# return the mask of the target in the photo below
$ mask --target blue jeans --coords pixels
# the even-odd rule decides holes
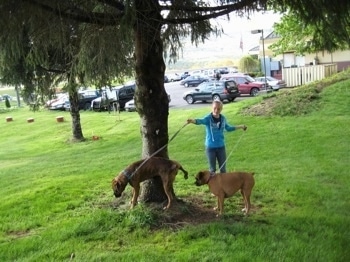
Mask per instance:
[[[225,147],[215,148],[208,148],[207,146],[206,150],[206,154],[209,164],[209,171],[211,172],[215,172],[216,170],[216,162],[217,160],[219,165],[220,171],[220,173],[225,173],[226,171],[226,152]]]

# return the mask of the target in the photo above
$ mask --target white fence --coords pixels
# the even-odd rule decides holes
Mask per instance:
[[[283,68],[282,71],[282,79],[286,81],[287,87],[293,87],[302,85],[315,81],[319,80],[337,73],[337,64],[328,64],[326,65],[322,65],[308,66],[292,68]]]

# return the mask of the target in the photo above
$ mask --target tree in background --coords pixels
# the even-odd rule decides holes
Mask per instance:
[[[78,90],[88,85],[94,85],[98,87],[109,85],[116,75],[131,75],[132,64],[125,60],[127,56],[122,50],[131,56],[133,47],[127,48],[119,46],[130,43],[126,35],[121,33],[113,27],[100,25],[82,23],[73,19],[63,19],[60,15],[37,6],[38,2],[29,3],[25,1],[17,1],[15,5],[12,1],[2,1],[0,24],[0,61],[1,82],[22,87],[22,95],[25,101],[44,104],[45,100],[54,95],[59,84],[64,84],[63,90],[69,93],[72,121],[72,141],[84,141],[78,104]],[[26,98],[39,97],[42,101],[33,101]],[[64,8],[58,3],[53,3],[59,7]],[[119,38],[113,37],[117,34]],[[120,38],[125,39],[123,43]],[[119,64],[124,65],[119,68]]]
[[[239,62],[239,65],[240,71],[246,73],[255,72],[259,71],[259,60],[253,57],[253,56],[248,55],[243,57],[242,57]]]
[[[320,51],[324,51],[333,52],[337,50],[344,50],[350,48],[350,12],[348,9],[348,15],[346,19],[348,20],[348,25],[343,27],[339,30],[339,26],[343,26],[333,18],[338,14],[327,15],[320,21],[316,23],[306,23],[300,14],[289,11],[283,15],[280,22],[274,25],[274,30],[276,34],[280,36],[279,40],[268,47],[277,55],[292,50],[301,55],[308,53],[314,53]]]
[[[0,12],[0,56],[5,53],[12,60],[24,59],[24,66],[30,65],[34,68],[53,68],[53,65],[65,65],[63,75],[70,93],[70,98],[75,103],[76,89],[80,83],[105,84],[124,77],[133,69],[137,86],[135,101],[140,120],[142,145],[141,156],[146,158],[168,143],[168,120],[169,108],[167,95],[164,86],[165,58],[170,62],[176,61],[184,38],[189,37],[194,45],[206,40],[210,34],[220,35],[222,31],[221,26],[209,20],[222,16],[228,17],[230,13],[245,14],[249,17],[250,11],[265,10],[268,4],[275,8],[284,11],[288,8],[292,13],[296,13],[307,23],[318,23],[328,15],[332,15],[339,31],[343,30],[341,25],[348,26],[349,1],[329,1],[317,0],[313,1],[275,0],[202,1],[184,0],[161,1],[155,0],[127,0],[123,1],[107,0],[87,0],[83,1],[71,0],[50,1],[44,0],[2,0]],[[159,178],[146,183],[143,200],[166,200]],[[31,41],[22,42],[20,31],[23,26],[27,27]],[[156,155],[168,158],[168,151],[165,147]],[[77,111],[73,113],[73,121],[81,122]],[[29,43],[32,52],[23,52]],[[56,55],[60,62],[54,63]],[[37,70],[28,70],[35,75]]]

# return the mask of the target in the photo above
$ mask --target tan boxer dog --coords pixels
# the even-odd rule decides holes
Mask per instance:
[[[242,211],[247,215],[249,212],[251,204],[250,203],[250,195],[255,183],[254,176],[253,178],[254,173],[242,172],[221,173],[213,174],[208,171],[200,171],[195,178],[196,180],[195,185],[200,186],[208,183],[209,189],[217,198],[217,208],[219,212],[219,215],[222,215],[224,210],[224,199],[233,196],[239,189],[243,197],[245,206],[245,207]]]
[[[128,183],[133,187],[133,194],[131,202],[131,209],[136,205],[140,190],[140,183],[148,179],[150,179],[156,176],[160,176],[162,181],[163,187],[168,199],[167,206],[163,209],[167,209],[171,206],[173,198],[172,190],[173,186],[173,183],[178,172],[180,169],[184,174],[184,178],[187,179],[188,177],[188,172],[182,168],[182,167],[178,162],[164,158],[158,157],[151,157],[151,158],[137,161],[127,166],[124,170],[119,173],[119,175],[112,180],[112,187],[115,197],[120,197],[125,189]]]

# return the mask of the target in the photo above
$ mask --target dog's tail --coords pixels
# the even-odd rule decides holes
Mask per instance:
[[[188,179],[188,172],[183,168],[179,162],[175,161],[173,161],[173,164],[172,169],[174,169],[181,170],[184,174],[184,178],[187,179]]]

